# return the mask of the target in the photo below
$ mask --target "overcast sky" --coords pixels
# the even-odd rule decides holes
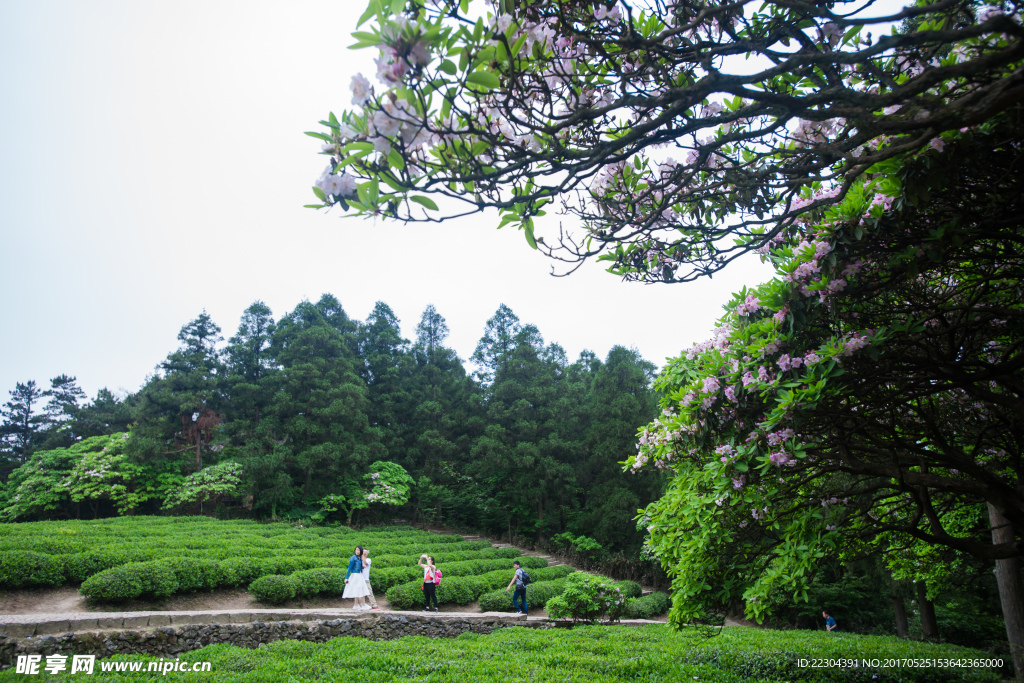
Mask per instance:
[[[668,286],[627,285],[592,263],[567,279],[550,277],[551,262],[527,247],[521,232],[496,230],[493,213],[436,228],[367,221],[301,208],[314,199],[309,189],[325,165],[318,140],[302,135],[327,114],[350,106],[350,77],[359,70],[373,77],[372,52],[346,49],[364,2],[98,1],[0,0],[0,227],[3,243],[0,403],[19,380],[45,385],[60,372],[76,376],[91,398],[100,387],[136,391],[157,363],[176,347],[179,328],[206,309],[230,338],[245,307],[263,299],[279,318],[302,300],[333,292],[351,317],[364,320],[378,299],[387,302],[401,319],[404,335],[411,339],[425,305],[433,303],[452,329],[449,342],[465,360],[471,354],[487,320],[502,302],[574,358],[585,348],[604,357],[614,344],[634,347],[655,364],[706,338],[731,291],[766,280],[770,272],[753,258],[706,282]]]

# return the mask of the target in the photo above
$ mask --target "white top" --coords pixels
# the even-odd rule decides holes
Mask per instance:
[[[369,582],[369,574],[372,560],[369,558],[364,559],[365,565],[362,571],[362,575],[365,581]]]

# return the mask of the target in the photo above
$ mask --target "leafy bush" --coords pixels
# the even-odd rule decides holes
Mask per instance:
[[[957,601],[944,606],[936,605],[935,610],[939,634],[943,641],[961,645],[979,647],[994,641],[1006,642],[1006,632],[1004,622],[998,618],[983,612],[976,606]]]
[[[343,593],[345,586],[345,578],[346,570],[334,568],[317,568],[295,572],[290,576],[295,582],[295,597],[311,597],[322,594],[333,595],[339,595]]]
[[[639,583],[633,581],[623,580],[625,581],[620,581],[615,584],[622,592],[623,596],[628,599],[635,598],[640,598],[642,595],[642,588]]]
[[[626,606],[625,616],[632,619],[649,619],[666,613],[671,606],[671,599],[668,594],[660,592],[655,592],[648,595],[628,600]]]
[[[404,584],[422,579],[423,571],[420,567],[413,565],[413,566],[379,569],[373,566],[370,573],[370,582],[373,589],[376,592],[386,593],[391,587]]]
[[[551,619],[570,619],[575,623],[581,622],[590,623],[606,615],[609,621],[617,621],[626,610],[626,599],[621,588],[605,577],[578,572],[570,575],[565,579],[566,585],[564,592],[547,602],[546,611]]]
[[[174,569],[160,560],[147,562],[125,564],[101,572],[84,581],[79,592],[91,601],[116,602],[140,598],[163,599],[175,593],[179,587]]]
[[[562,578],[576,570],[568,565],[559,565],[554,567],[538,568],[530,570],[531,581],[535,583],[551,581]],[[478,576],[485,584],[488,590],[504,589],[510,582],[513,576],[512,569],[491,571]]]
[[[127,563],[124,553],[111,550],[98,550],[64,555],[60,556],[63,562],[65,579],[67,583],[81,583],[91,576],[107,569]],[[146,561],[136,557],[134,561]]]
[[[212,590],[223,584],[223,574],[218,562],[213,560],[181,557],[163,559],[153,561],[169,568],[174,574],[178,585],[176,592],[183,593],[195,592],[203,590]]]
[[[438,603],[443,604],[453,603],[463,605],[472,602],[487,589],[486,585],[479,578],[471,576],[459,576],[455,577],[444,577],[442,582],[437,588],[436,594]],[[400,609],[410,609],[422,606],[425,600],[422,589],[422,580],[391,587],[386,594],[387,599],[392,607]]]
[[[527,609],[544,609],[551,600],[562,593],[566,587],[565,578],[543,581],[529,584],[526,589],[526,595]],[[515,610],[512,600],[513,592],[501,589],[489,592],[480,596],[478,600],[481,611],[488,612],[510,612]]]
[[[297,592],[297,582],[292,576],[278,575],[267,575],[253,581],[249,586],[248,590],[261,602],[272,604],[279,604],[295,597]]]
[[[63,564],[53,556],[44,553],[28,551],[8,551],[0,555],[0,588],[14,588],[44,586],[58,586],[64,583],[64,571]]]
[[[271,564],[259,558],[249,557],[233,557],[219,561],[222,577],[222,587],[233,587],[246,586],[262,576],[274,573],[268,565]]]

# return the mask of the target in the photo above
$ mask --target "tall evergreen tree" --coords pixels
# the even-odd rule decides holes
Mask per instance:
[[[486,384],[494,381],[495,374],[507,361],[517,344],[517,339],[522,330],[519,319],[506,304],[501,304],[495,314],[486,322],[484,334],[479,341],[472,357],[472,361],[479,367],[476,376],[479,381]]]
[[[121,399],[107,388],[98,389],[96,397],[79,409],[76,424],[84,438],[94,436],[107,435],[119,432],[126,432],[133,419],[129,403],[132,397]]]
[[[0,411],[0,431],[7,446],[9,460],[15,463],[24,463],[38,445],[41,430],[45,420],[45,415],[36,413],[35,406],[43,395],[33,379],[25,383],[17,382],[14,390],[9,392],[11,398]]]
[[[219,328],[205,310],[200,316],[183,326],[177,337],[181,345],[158,366],[158,373],[151,378],[139,395],[137,413],[141,429],[133,431],[133,453],[159,458],[189,453],[194,456],[193,469],[201,469],[203,446],[211,442],[222,419],[225,367],[216,346],[222,339]],[[172,443],[173,447],[168,451],[166,446]]]
[[[87,400],[86,394],[78,385],[75,377],[62,374],[51,379],[51,388],[41,393],[48,399],[45,409],[45,432],[42,439],[42,447],[46,449],[69,446],[82,437],[83,433],[78,424],[84,400]]]
[[[455,351],[444,345],[450,331],[445,320],[430,304],[424,311],[417,327],[417,336],[412,352],[415,364],[410,379],[411,404],[415,407],[408,431],[405,466],[419,482],[413,493],[414,516],[431,515],[434,520],[455,520],[468,526],[479,524],[478,512],[488,493],[481,483],[467,474],[470,440],[483,430],[478,408],[478,390]]]
[[[655,473],[623,474],[621,463],[634,453],[637,429],[655,417],[658,411],[656,394],[650,386],[657,368],[634,351],[617,345],[609,353],[605,362],[595,370],[586,408],[590,419],[586,439],[585,458],[578,461],[576,473],[581,495],[581,509],[572,522],[575,531],[592,537],[606,547],[636,553],[644,539],[642,533],[637,532],[635,523],[636,511],[658,497],[662,493],[663,478]]]
[[[276,328],[271,309],[260,300],[248,307],[242,315],[237,332],[230,340],[225,352],[227,360],[227,384],[234,415],[228,431],[234,434],[239,434],[246,438],[250,437],[273,397],[274,385],[272,377],[278,367],[272,346]]]
[[[405,451],[412,414],[415,407],[409,389],[409,380],[414,364],[408,341],[401,336],[399,321],[388,305],[378,301],[366,322],[359,327],[358,336],[362,375],[368,387],[369,410],[368,415],[371,426],[379,432],[383,444],[394,458]]]
[[[274,341],[278,362],[282,368],[267,425],[274,441],[277,457],[291,475],[299,497],[305,505],[312,505],[320,498],[337,490],[344,482],[361,476],[366,465],[385,456],[377,433],[370,428],[366,413],[368,409],[365,384],[357,372],[357,359],[338,323],[345,328],[349,319],[334,298],[326,294],[316,306],[305,301],[278,323]],[[323,316],[321,304],[326,301],[336,302],[329,308],[330,318]]]

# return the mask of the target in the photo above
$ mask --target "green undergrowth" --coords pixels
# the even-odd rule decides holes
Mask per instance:
[[[266,681],[346,681],[489,682],[562,681],[584,683],[697,681],[727,683],[806,681],[821,683],[856,681],[951,683],[955,681],[999,681],[998,673],[990,669],[945,669],[914,667],[800,667],[799,659],[890,659],[985,658],[986,654],[964,648],[903,641],[890,637],[730,628],[710,640],[690,632],[677,633],[660,624],[642,627],[593,626],[548,630],[506,628],[489,635],[466,634],[455,639],[410,637],[387,641],[373,641],[352,637],[338,638],[323,644],[283,640],[255,650],[219,644],[180,655],[188,662],[211,661],[210,673],[172,673],[175,681],[261,682]],[[152,681],[154,673],[107,674],[109,681]],[[0,682],[25,679],[11,669],[0,673]],[[160,661],[156,658],[117,656],[114,661]]]

